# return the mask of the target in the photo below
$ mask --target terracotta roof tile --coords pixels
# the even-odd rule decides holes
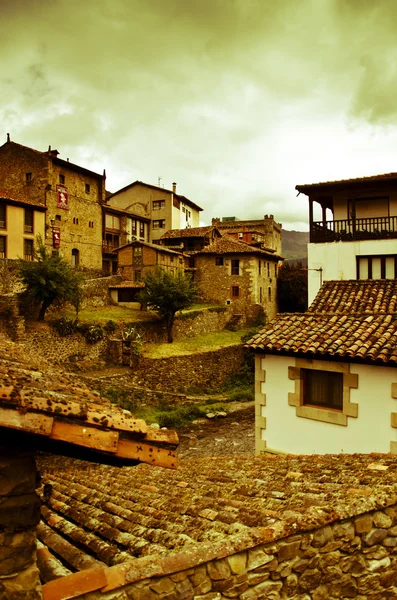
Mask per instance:
[[[43,457],[39,459],[44,484],[52,490],[45,496],[43,487],[41,493],[43,499],[42,516],[45,526],[39,529],[39,538],[45,547],[51,530],[59,537],[64,537],[80,549],[79,559],[68,557],[58,540],[57,551],[64,565],[72,571],[80,568],[70,562],[78,560],[90,569],[102,567],[109,584],[103,591],[117,588],[125,583],[127,575],[130,582],[149,577],[148,572],[160,574],[172,573],[216,557],[229,555],[262,542],[268,542],[392,504],[397,501],[397,457],[391,455],[319,455],[308,456],[240,457],[235,458],[221,457],[182,461],[178,470],[165,470],[141,464],[136,467],[119,469],[62,458]],[[58,582],[61,587],[73,576],[68,576]]]
[[[162,235],[160,239],[186,238],[197,237],[204,237],[210,234],[214,230],[217,228],[213,226],[205,226],[203,227],[188,228],[182,229],[173,229],[168,231]]]
[[[293,354],[341,358],[352,360],[393,365],[397,364],[397,280],[363,280],[361,281],[331,281],[325,282],[307,312],[302,314],[280,314],[261,331],[247,342],[247,347],[261,352],[286,355]]]
[[[4,200],[10,203],[17,204],[32,206],[36,207],[44,211],[48,209],[44,204],[27,199],[21,196],[15,195],[15,192],[9,192],[3,189],[0,189],[0,200]]]
[[[225,234],[223,237],[215,239],[212,243],[200,250],[191,253],[192,255],[211,254],[255,254],[275,260],[279,260],[282,258],[273,252],[269,252],[260,248],[256,247],[252,245],[238,240]]]

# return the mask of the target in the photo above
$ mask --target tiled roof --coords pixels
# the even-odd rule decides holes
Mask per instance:
[[[210,234],[217,227],[211,226],[205,226],[203,227],[190,228],[180,229],[173,229],[168,231],[162,235],[160,239],[186,238],[197,237],[204,237]]]
[[[39,555],[46,550],[46,559],[59,557],[58,567],[72,571],[96,568],[100,575],[97,588],[120,587],[126,583],[157,575],[165,575],[197,564],[304,531],[308,531],[335,521],[397,503],[397,457],[392,455],[342,455],[332,455],[211,458],[181,461],[178,471],[165,470],[145,465],[117,470],[113,467],[89,464],[62,458],[39,458],[43,477],[42,498],[42,522],[38,529],[38,537],[42,546]],[[66,584],[69,576],[44,585],[43,592]]]
[[[3,189],[0,189],[0,200],[4,200],[10,203],[17,204],[32,206],[37,208],[43,211],[47,210],[47,207],[43,204],[36,202],[30,200],[22,197],[16,197],[15,192],[11,193]]]
[[[120,250],[128,246],[137,246],[142,245],[146,247],[150,248],[166,253],[181,256],[184,254],[171,249],[170,249],[163,245],[146,242],[137,239],[122,246],[120,246],[112,252],[116,253]]]
[[[177,465],[175,450],[178,443],[177,435],[171,431],[157,431],[148,427],[144,421],[135,417],[83,385],[71,374],[47,371],[33,367],[24,361],[23,351],[5,337],[1,335],[0,346],[0,427],[3,439],[10,443],[26,443],[26,436],[33,436],[29,443],[34,449],[45,449],[56,453],[62,446],[62,451],[73,454],[78,447],[80,456],[99,456],[101,461],[122,464],[135,464],[141,461],[173,468]]]
[[[202,249],[191,253],[195,255],[208,254],[255,254],[275,260],[279,260],[282,258],[278,255],[267,251],[242,241],[237,240],[233,237],[226,235],[216,239],[207,246]]]
[[[123,288],[132,289],[140,289],[144,287],[146,287],[145,286],[144,282],[138,281],[137,282],[131,281],[123,281],[118,284],[110,285],[109,284],[109,289],[125,289]]]
[[[342,180],[334,180],[314,183],[308,184],[298,184],[294,188],[300,192],[306,193],[308,191],[314,190],[315,188],[336,186],[347,185],[352,185],[364,183],[383,182],[397,182],[397,173],[389,173],[371,176],[367,176]]]
[[[290,355],[304,355],[352,360],[358,362],[376,363],[390,365],[397,365],[397,282],[393,280],[389,281],[362,280],[364,281],[331,281],[325,282],[307,312],[298,314],[280,314],[261,331],[247,342],[247,347],[264,353]]]

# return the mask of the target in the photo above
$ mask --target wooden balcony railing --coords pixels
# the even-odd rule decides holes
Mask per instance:
[[[374,217],[326,221],[312,222],[310,229],[310,242],[319,243],[335,241],[342,241],[363,240],[378,239],[397,238],[397,216],[386,216],[384,217]]]

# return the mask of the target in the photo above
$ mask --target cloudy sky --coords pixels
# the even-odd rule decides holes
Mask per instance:
[[[0,113],[4,142],[9,131],[12,140],[45,151],[49,144],[60,151],[60,157],[99,172],[106,168],[108,190],[114,191],[137,179],[169,187],[176,180],[179,191],[201,206],[203,225],[215,217],[261,218],[269,212],[288,229],[307,230],[307,197],[296,197],[295,184],[397,171],[397,0],[0,0],[0,86],[1,90]]]

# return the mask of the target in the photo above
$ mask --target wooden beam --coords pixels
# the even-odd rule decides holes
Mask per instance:
[[[13,408],[5,408],[0,406],[0,426],[15,429],[46,436],[50,436],[53,426],[54,419],[51,417],[46,415],[34,413],[24,413],[19,412]]]
[[[51,434],[51,439],[62,441],[106,452],[114,453],[117,451],[119,435],[117,432],[101,430],[83,424],[67,423],[58,421],[54,422]]]
[[[171,468],[177,468],[177,457],[176,452],[146,443],[133,441],[126,439],[120,439],[116,456],[120,458],[132,459],[154,465]]]

